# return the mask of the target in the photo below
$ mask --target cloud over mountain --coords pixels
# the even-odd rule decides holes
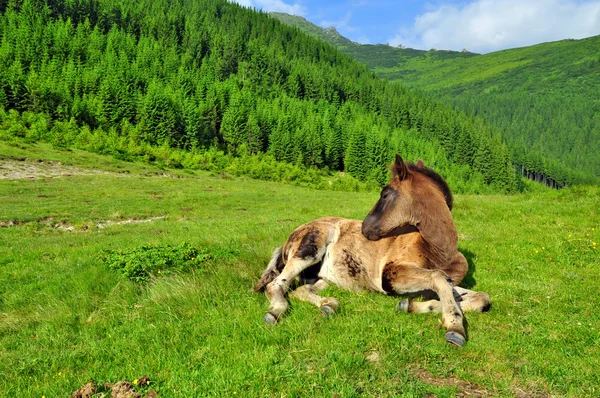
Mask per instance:
[[[572,38],[577,39],[600,34],[600,1],[552,0],[477,0],[462,5],[442,4],[416,17],[413,26],[400,28],[397,35],[389,39],[391,46],[400,44],[410,47],[422,49],[432,48],[458,50],[465,48],[471,51],[484,53],[503,49],[530,45],[543,42]]]

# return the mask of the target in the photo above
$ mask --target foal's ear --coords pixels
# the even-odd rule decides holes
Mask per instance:
[[[409,173],[409,170],[407,166],[404,162],[399,154],[396,154],[395,161],[395,162],[392,169],[394,175],[398,176],[400,180],[403,180],[407,178]]]
[[[416,167],[421,169],[425,167],[424,163],[423,163],[422,159],[419,158],[416,164]]]

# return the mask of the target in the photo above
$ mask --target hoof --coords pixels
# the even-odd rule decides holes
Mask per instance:
[[[329,317],[335,314],[335,310],[329,305],[323,305],[321,308],[321,309],[327,317]]]
[[[409,300],[407,299],[406,299],[399,301],[396,307],[396,312],[403,312],[408,313],[409,307]]]
[[[268,312],[264,315],[264,322],[269,325],[275,324],[279,321],[277,319],[272,313]]]
[[[446,341],[459,347],[463,347],[465,342],[465,337],[464,337],[460,334],[458,332],[452,331],[448,331],[445,335],[445,337]]]

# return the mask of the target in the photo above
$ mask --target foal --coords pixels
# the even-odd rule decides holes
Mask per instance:
[[[423,302],[404,300],[398,304],[398,309],[410,313],[441,312],[446,341],[459,346],[465,343],[465,330],[463,324],[463,311],[486,311],[491,307],[487,293],[468,290],[457,286],[467,273],[468,264],[465,258],[457,249],[457,233],[451,214],[452,196],[447,184],[436,172],[424,166],[420,159],[416,164],[405,163],[398,154],[392,167],[393,177],[383,189],[379,199],[364,221],[330,217],[318,219],[301,226],[291,233],[285,244],[274,251],[271,260],[254,290],[258,292],[264,290],[270,301],[270,308],[263,318],[266,323],[276,323],[289,306],[285,295],[294,279],[303,284],[289,295],[316,305],[329,315],[340,307],[336,298],[325,298],[318,295],[329,283],[348,290],[368,290],[390,295],[431,295],[434,299]]]

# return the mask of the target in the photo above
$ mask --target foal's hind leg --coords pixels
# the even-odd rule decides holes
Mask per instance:
[[[468,263],[466,259],[462,253],[457,251],[450,262],[444,266],[438,267],[447,274],[453,281],[454,285],[458,285],[464,278],[468,271]]]
[[[457,303],[463,312],[469,311],[478,312],[487,312],[491,307],[491,303],[489,297],[486,293],[469,290],[459,287],[454,287],[454,295]],[[397,310],[412,313],[437,313],[442,312],[441,303],[439,300],[431,300],[420,302],[405,299],[398,303]]]
[[[299,300],[311,303],[319,308],[328,316],[333,315],[339,307],[339,304],[338,300],[332,297],[322,297],[317,294],[328,286],[328,283],[321,279],[313,284],[306,284],[299,287],[289,295]]]
[[[448,342],[460,346],[464,344],[466,334],[464,329],[462,312],[455,299],[453,293],[453,286],[452,281],[447,274],[439,270],[430,270],[419,267],[413,264],[389,264],[385,266],[382,275],[382,287],[386,292],[401,294],[412,293],[427,290],[432,290],[439,296],[442,315],[442,324],[446,328],[447,332],[445,337]]]
[[[482,292],[474,291],[456,286],[454,289],[456,294],[459,296],[459,304],[463,311],[486,312],[491,308],[491,303],[488,293]]]

